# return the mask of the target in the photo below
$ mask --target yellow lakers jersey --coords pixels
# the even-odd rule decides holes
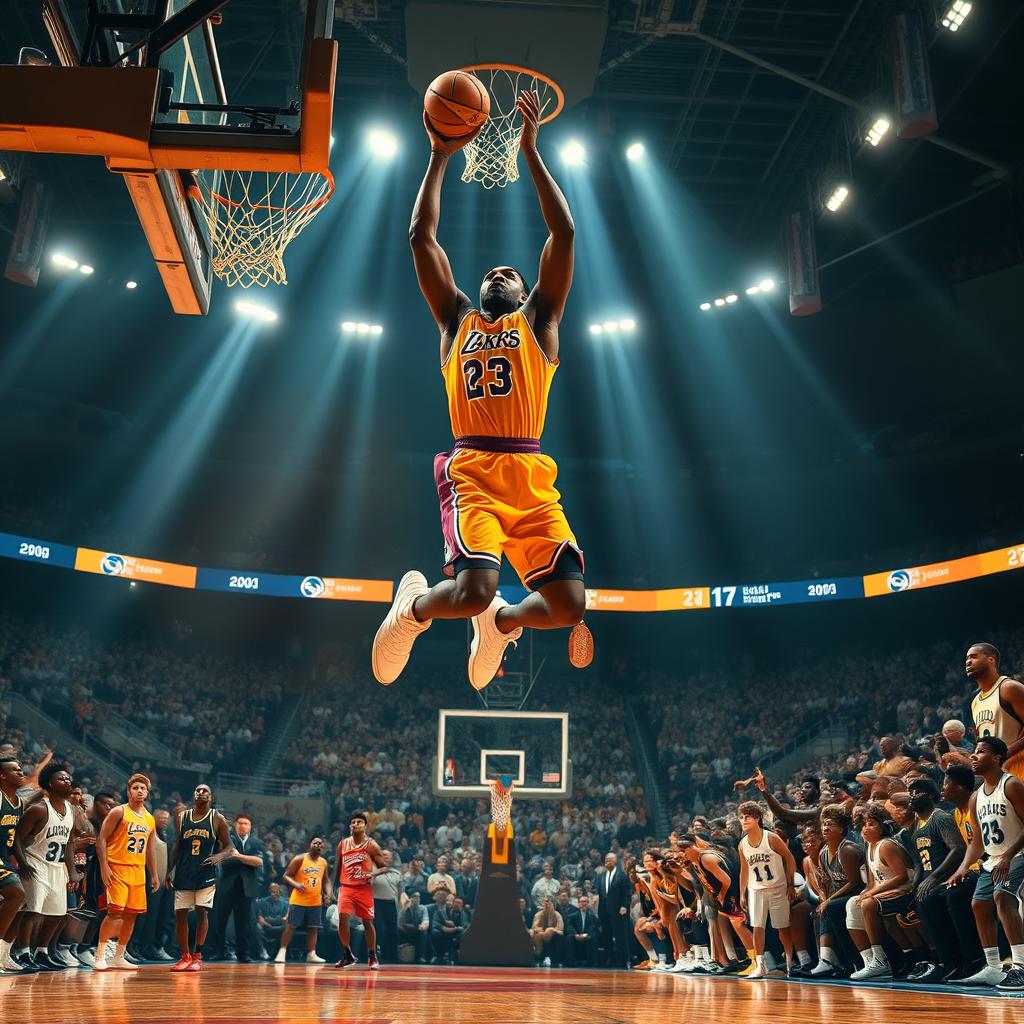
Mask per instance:
[[[558,360],[549,360],[541,348],[525,315],[519,310],[491,322],[473,309],[461,321],[450,352],[442,366],[453,436],[458,437],[487,437],[540,439],[544,428],[550,387]]]
[[[295,880],[302,883],[303,887],[301,891],[292,889],[289,900],[290,904],[304,906],[319,906],[322,900],[323,880],[326,870],[326,861],[322,856],[314,859],[305,854]]]
[[[107,854],[110,863],[140,867],[144,870],[146,862],[146,850],[155,827],[155,821],[151,813],[144,808],[141,812],[134,811],[129,804],[123,804],[123,818],[108,841]]]

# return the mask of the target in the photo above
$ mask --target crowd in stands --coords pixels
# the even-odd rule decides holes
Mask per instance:
[[[999,939],[1014,961],[1008,974],[994,961],[990,941],[960,941],[955,952],[944,936],[972,933],[970,902],[912,903],[928,874],[913,839],[919,810],[929,797],[943,815],[964,803],[974,741],[969,703],[978,686],[963,675],[964,646],[945,644],[875,657],[845,655],[800,666],[812,686],[796,686],[792,672],[767,672],[741,660],[723,687],[717,674],[674,681],[654,673],[638,675],[632,690],[645,695],[674,828],[671,838],[656,835],[621,711],[621,664],[606,682],[583,675],[557,679],[557,708],[571,709],[572,797],[562,802],[513,801],[521,909],[539,964],[637,966],[680,974],[752,971],[754,978],[781,968],[792,975],[944,981],[984,977],[978,984],[1009,990],[1024,979],[1023,947],[998,900]],[[490,808],[488,801],[434,796],[430,782],[437,708],[467,702],[464,684],[425,675],[414,684],[378,689],[355,664],[308,697],[278,770],[282,778],[320,780],[326,788],[322,809],[253,822],[262,861],[249,914],[252,938],[234,936],[237,958],[274,958],[281,926],[284,870],[319,835],[330,862],[354,811],[366,811],[367,829],[392,860],[376,898],[389,905],[377,938],[386,961],[455,962],[461,935],[473,917]],[[0,620],[0,703],[11,686],[37,686],[39,696],[118,705],[126,715],[140,715],[139,706],[116,699],[136,671],[162,709],[185,709],[162,666],[173,656],[180,672],[200,671],[196,661],[137,648],[120,663],[84,635],[56,637],[41,628],[18,628]],[[724,906],[692,863],[709,857],[737,873],[737,845],[752,816],[751,798],[768,829],[776,829],[794,858],[797,923],[787,937],[768,926],[765,948],[757,949],[746,927],[721,922]],[[838,914],[820,847],[838,827],[861,858],[891,834],[902,845],[908,902],[897,928]],[[791,779],[772,778],[769,759],[798,736],[837,720],[846,725],[850,748],[806,765]],[[244,684],[225,673],[257,748],[274,701],[284,697],[283,675],[243,697]],[[134,947],[139,958],[173,956],[173,926],[167,909],[155,906]],[[191,801],[186,788],[163,786],[156,770],[150,804],[170,812],[161,838],[173,845],[175,813]],[[32,766],[45,756],[47,742],[6,720],[0,737]],[[80,750],[67,757],[88,794],[114,781]],[[1022,664],[1024,635],[996,634],[1003,667]],[[665,715],[664,691],[672,684],[686,693],[716,692],[714,702],[681,700]],[[624,938],[608,915],[623,877],[629,936]],[[229,957],[238,917],[214,929],[213,954]],[[653,893],[657,879],[678,894],[678,925]],[[237,721],[232,704],[220,697],[215,715],[222,734]],[[963,831],[943,826],[943,839],[952,853],[966,850]],[[167,714],[153,729],[168,743],[179,722]],[[320,949],[332,952],[333,928],[324,927]],[[825,933],[817,907],[832,905]]]

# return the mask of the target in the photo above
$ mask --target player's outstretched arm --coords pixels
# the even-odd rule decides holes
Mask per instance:
[[[538,196],[543,217],[549,232],[540,260],[538,281],[531,298],[537,317],[535,322],[557,324],[561,319],[572,281],[574,260],[574,243],[575,227],[567,200],[542,160],[537,149],[537,139],[540,117],[540,104],[536,91],[528,91],[521,94],[516,104],[523,120],[520,149],[532,177]]]
[[[409,238],[419,285],[430,309],[442,333],[454,333],[461,315],[470,305],[468,298],[457,288],[447,254],[438,242],[436,234],[440,216],[440,191],[449,158],[474,137],[476,132],[454,140],[441,136],[433,129],[424,112],[424,123],[431,145],[430,161],[415,202],[409,230]]]

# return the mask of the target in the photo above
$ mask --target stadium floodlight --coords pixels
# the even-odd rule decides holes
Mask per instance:
[[[87,276],[94,273],[94,269],[92,266],[85,264],[80,264],[78,268],[80,273]]]
[[[877,147],[891,128],[891,123],[888,118],[880,116],[876,118],[867,133],[866,140],[872,147]]]
[[[605,333],[612,334],[618,333],[619,329],[618,323],[614,321],[603,322],[602,326]]]
[[[726,300],[723,298],[716,298],[714,301],[714,307],[721,307],[726,304]]]
[[[125,282],[125,288],[129,290],[135,290],[138,286],[137,282],[133,280],[129,280]]]
[[[973,4],[967,0],[955,0],[949,7],[941,20],[941,26],[952,32],[957,32],[972,10]]]
[[[599,335],[603,333],[604,329],[602,325],[596,323],[589,326],[589,330],[592,335]]]
[[[754,285],[745,289],[745,294],[749,295],[753,295],[758,294],[761,290],[760,285]]]
[[[343,332],[348,333],[354,333],[356,329],[356,325],[355,322],[349,321],[345,321],[341,323],[341,328]]]
[[[774,290],[775,286],[775,281],[771,278],[766,278],[759,282],[759,287],[762,292]]]
[[[378,324],[370,325],[370,334],[374,336],[379,336],[383,334],[383,326]]]
[[[568,142],[561,150],[561,156],[564,163],[570,166],[578,166],[584,164],[586,159],[586,150],[582,143],[574,139]]]
[[[356,323],[356,333],[363,335],[368,334],[370,330],[370,326],[367,324],[362,322]]]
[[[246,317],[268,323],[278,320],[278,313],[267,307],[251,302],[244,300],[237,300],[234,307],[237,313]]]
[[[51,255],[51,262],[59,267],[70,270],[75,270],[79,268],[79,262],[61,252],[57,252]]]
[[[391,160],[396,154],[399,147],[398,139],[394,133],[386,129],[377,127],[369,130],[367,137],[367,143],[372,153],[378,158],[384,160]]]
[[[738,295],[734,293],[725,296],[725,303],[732,304],[738,301]]]
[[[643,143],[638,141],[631,144],[626,150],[626,155],[629,160],[635,162],[642,160],[645,155],[645,147]]]
[[[825,206],[831,212],[836,212],[842,207],[849,195],[849,188],[844,185],[838,185],[831,193],[826,200]]]
[[[632,318],[626,318],[619,321],[618,326],[621,331],[630,333],[636,330],[636,321]]]
[[[700,309],[703,311],[708,311],[712,309],[712,304],[706,301],[700,304]]]

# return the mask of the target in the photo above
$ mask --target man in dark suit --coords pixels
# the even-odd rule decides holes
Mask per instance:
[[[597,914],[592,910],[587,896],[580,896],[578,909],[570,906],[565,913],[565,942],[568,963],[577,966],[597,967],[599,922]]]
[[[631,887],[625,872],[618,864],[615,853],[608,853],[605,858],[605,871],[598,880],[599,916],[601,944],[605,951],[605,961],[609,967],[628,969],[629,948],[628,943],[629,908],[631,899]]]
[[[238,962],[251,962],[250,948],[250,923],[255,898],[260,895],[260,876],[264,863],[265,846],[258,837],[252,834],[252,820],[244,813],[237,816],[230,837],[236,853],[222,862],[215,893],[212,921],[212,959],[223,959],[226,955],[226,928],[229,915],[233,916],[235,935],[235,949]]]

